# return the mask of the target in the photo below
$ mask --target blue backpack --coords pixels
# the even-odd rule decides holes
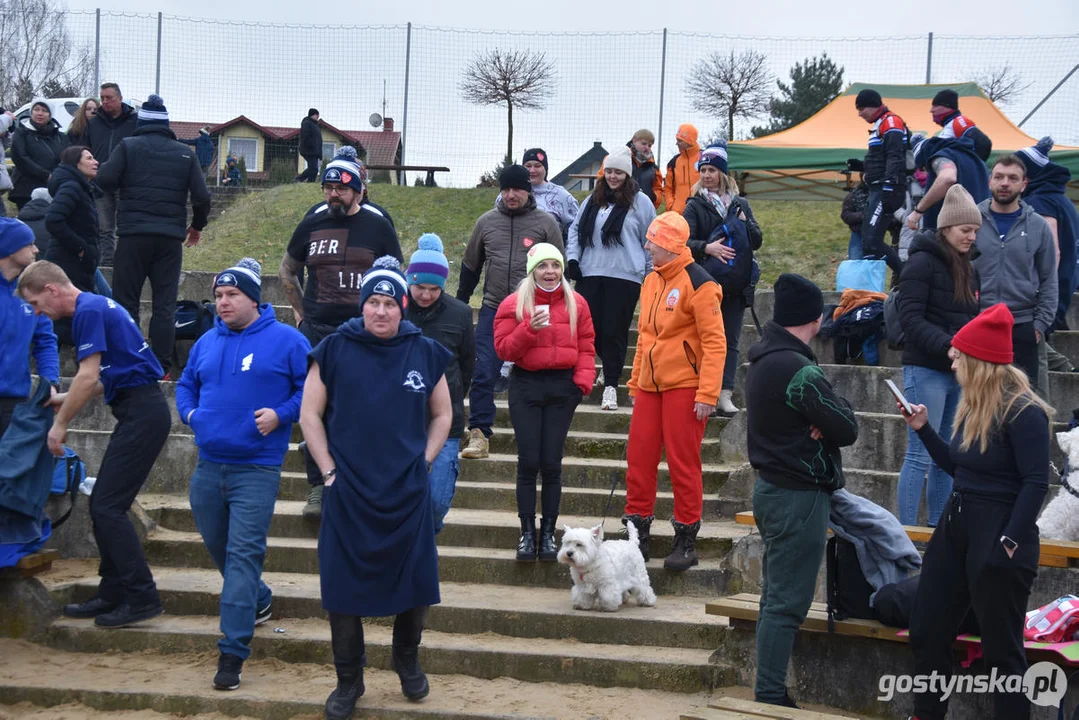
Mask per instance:
[[[61,495],[70,494],[70,504],[66,512],[58,519],[52,522],[52,528],[59,527],[69,518],[74,508],[80,485],[86,476],[86,469],[85,464],[76,452],[64,445],[64,455],[55,460],[52,484],[50,492],[53,495]]]
[[[723,297],[742,296],[748,288],[756,285],[755,280],[759,278],[759,267],[756,263],[746,224],[737,216],[738,205],[733,202],[724,221],[716,226],[710,234],[707,242],[711,243],[720,240],[735,250],[736,256],[727,262],[711,256],[706,257],[702,265],[723,289]]]

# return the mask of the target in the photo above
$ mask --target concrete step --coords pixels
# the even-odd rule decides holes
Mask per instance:
[[[1079,331],[1073,330],[1071,331],[1058,331],[1053,333],[1049,339],[1049,344],[1056,350],[1067,357],[1070,362],[1074,365],[1079,365]]]
[[[487,633],[479,636],[425,631],[420,656],[423,669],[430,674],[462,674],[487,679],[504,677],[533,682],[577,682],[583,680],[598,687],[625,687],[692,693],[734,683],[734,673],[730,667],[710,662],[711,650],[581,643],[534,638],[523,644],[520,639]],[[65,651],[91,653],[157,651],[167,653],[214,652],[219,635],[217,616],[163,616],[138,627],[115,630],[100,630],[90,621],[59,619],[49,628],[47,645]],[[329,624],[323,619],[276,619],[272,624],[286,632],[278,633],[265,628],[257,632],[251,644],[254,658],[271,657],[291,663],[328,663],[332,661]],[[369,623],[364,630],[368,667],[385,670],[390,669],[391,627]]]
[[[520,534],[520,528],[515,506],[503,510],[458,505],[463,489],[459,483],[453,506],[445,520],[443,530],[436,538],[441,547],[515,548]],[[142,507],[161,527],[171,530],[195,533],[197,529],[187,498],[183,496],[144,494],[138,498]],[[302,517],[302,501],[278,500],[269,532],[270,537],[318,539],[319,520]],[[724,559],[734,542],[749,531],[745,527],[717,520],[706,514],[697,542],[698,556],[708,559]],[[651,557],[663,558],[672,551],[673,529],[669,522],[670,512],[662,513],[657,505],[657,518],[652,528]],[[567,507],[569,493],[564,492],[556,539],[560,541],[564,526],[577,527],[591,527],[599,522],[603,507],[596,513],[581,515]],[[615,498],[610,515],[604,522],[606,538],[613,539],[621,538],[622,526],[620,520],[625,499]],[[512,497],[513,489],[507,486],[507,493]],[[737,509],[750,509],[747,503]]]
[[[705,614],[704,607],[709,597],[666,597],[653,608],[624,605],[616,614],[573,610],[568,589],[532,588],[523,602],[520,588],[497,585],[477,585],[445,582],[440,584],[441,604],[432,606],[426,626],[427,631],[461,635],[481,635],[488,633],[520,638],[538,638],[596,644],[616,644],[713,650],[720,645],[720,635],[727,624],[723,619]],[[154,577],[167,614],[180,616],[217,615],[220,607],[222,580],[217,570],[157,568]],[[312,574],[264,573],[263,579],[274,593],[272,627],[287,619],[326,619],[321,603],[320,578]],[[95,595],[99,578],[88,576],[50,588],[59,602],[80,602]],[[391,625],[391,618],[372,618],[372,624]]]
[[[819,363],[835,363],[834,341],[817,336],[812,339],[809,345],[816,356]],[[879,356],[878,366],[898,368],[902,366],[901,350],[893,350],[889,348],[887,343],[883,338],[877,345]],[[739,363],[748,363],[748,351],[760,338],[756,327],[752,325],[745,325],[740,339],[739,352]],[[855,365],[864,365],[860,347],[852,347],[847,353],[857,355],[857,359],[850,361]]]
[[[265,720],[322,717],[325,700],[337,683],[332,665],[288,662],[259,651],[244,664],[242,686],[228,693],[212,689],[211,680],[217,667],[217,651],[204,644],[207,651],[180,656],[153,648],[139,653],[104,652],[89,661],[86,652],[71,652],[27,642],[0,638],[0,655],[7,661],[0,682],[0,695],[5,703],[31,703],[37,707],[18,717],[84,717],[84,708],[119,717],[151,717],[166,720],[166,716],[151,713],[149,707],[173,717],[255,717]],[[462,674],[430,674],[431,694],[421,703],[410,703],[402,696],[397,674],[369,666],[364,673],[366,692],[358,704],[356,716],[376,720],[505,720],[508,716],[522,720],[554,718],[674,717],[672,709],[707,706],[711,694],[704,692],[686,693],[618,687],[604,688],[580,684],[580,678],[566,683],[524,682],[507,677],[483,679]],[[426,664],[425,647],[420,656]]]
[[[626,458],[628,435],[624,433],[601,433],[571,430],[565,442],[565,455],[570,457],[621,460]],[[510,428],[495,428],[489,443],[491,452],[516,455],[517,451],[516,435]],[[701,458],[704,463],[716,463],[723,460],[719,438],[706,438],[702,441]]]
[[[445,582],[465,582],[552,588],[570,588],[569,568],[553,562],[516,562],[514,548],[477,548],[444,546],[439,548],[439,578]],[[658,595],[725,595],[739,590],[729,590],[731,574],[723,560],[706,560],[682,574],[665,570],[660,558],[649,561],[648,568],[653,588]],[[199,533],[175,531],[159,528],[149,536],[144,544],[147,560],[154,566],[197,568],[213,568],[212,562],[203,545]],[[287,538],[272,536],[268,539],[268,550],[265,568],[268,572],[318,573],[317,541],[310,538]]]

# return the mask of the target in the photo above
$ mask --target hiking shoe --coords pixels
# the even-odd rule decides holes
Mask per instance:
[[[700,528],[700,521],[690,524],[686,524],[671,520],[675,531],[675,537],[672,552],[664,559],[664,567],[669,570],[684,571],[699,563],[698,557],[695,548],[697,534]]]
[[[260,607],[256,609],[255,625],[258,626],[267,622],[272,618],[272,603],[267,603],[264,607]]]
[[[85,602],[69,604],[64,606],[63,613],[66,617],[82,619],[94,618],[100,615],[114,611],[118,605],[106,601],[96,596]]]
[[[234,690],[238,688],[240,684],[243,659],[235,655],[227,653],[222,653],[219,658],[218,669],[213,680],[213,687],[218,690]]]
[[[481,429],[474,428],[470,430],[468,445],[460,452],[460,457],[466,459],[481,459],[489,457],[489,441]]]
[[[606,386],[603,392],[601,406],[601,410],[618,410],[617,395],[617,391],[615,387],[611,386]]]
[[[307,501],[302,511],[303,517],[320,517],[322,513],[322,502],[324,487],[323,485],[313,485],[311,487]]]
[[[95,623],[98,627],[109,628],[121,628],[157,617],[164,613],[159,601],[148,604],[135,606],[125,603],[110,612],[98,615],[95,619]]]

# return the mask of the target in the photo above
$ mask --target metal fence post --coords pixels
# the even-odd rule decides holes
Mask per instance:
[[[100,85],[100,42],[101,20],[101,11],[99,7],[95,11],[95,44],[94,67],[94,86],[90,93],[96,95]]]
[[[408,21],[406,36],[406,57],[404,87],[403,110],[401,137],[401,165],[405,164],[407,145],[408,92],[409,88],[410,59],[411,49],[412,24]],[[403,170],[399,172],[398,184],[403,185],[407,182],[407,175]]]
[[[932,64],[933,44],[933,32],[929,32],[928,35],[926,69],[926,76],[925,83],[930,85],[931,81]]]
[[[161,55],[162,45],[162,14],[159,10],[157,14],[157,37],[156,60],[155,94],[160,94]]]
[[[1017,127],[1022,127],[1024,123],[1032,117],[1071,77],[1074,74],[1079,70],[1079,64],[1076,64],[1057,84],[1017,125]]]
[[[657,140],[660,144],[658,148],[662,148],[665,83],[665,71],[667,52],[667,39],[668,31],[666,27],[663,29],[662,44],[661,67],[660,88],[658,130]]]

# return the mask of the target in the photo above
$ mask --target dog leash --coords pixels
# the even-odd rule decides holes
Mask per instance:
[[[609,512],[614,493],[618,485],[621,475],[617,470],[614,474],[614,481],[612,484],[611,491],[609,495],[603,515],[601,519],[601,524],[604,522]]]

